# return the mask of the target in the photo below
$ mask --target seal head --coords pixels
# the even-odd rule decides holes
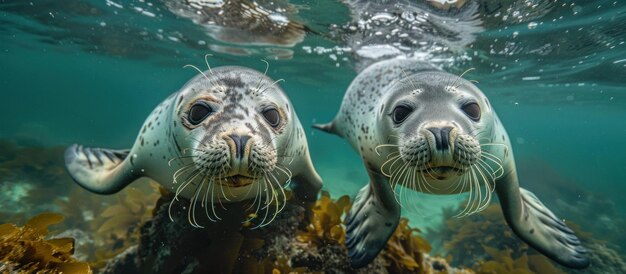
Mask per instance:
[[[103,194],[115,193],[139,177],[150,177],[175,193],[175,202],[181,196],[189,201],[189,220],[192,225],[199,226],[196,218],[195,209],[199,203],[210,220],[219,221],[219,204],[251,200],[253,215],[262,217],[261,226],[269,223],[280,211],[286,200],[286,194],[283,188],[291,185],[295,198],[302,201],[314,201],[321,186],[321,180],[312,165],[304,132],[291,103],[276,81],[257,71],[241,67],[222,67],[204,72],[192,79],[179,90],[154,109],[143,125],[132,149],[119,151],[95,148],[86,148],[75,145],[66,150],[66,166],[71,176],[78,184],[91,191]]]
[[[432,188],[425,184],[427,191],[439,194],[447,194],[454,191],[444,186],[451,181],[457,180],[482,160],[480,140],[486,140],[492,129],[493,114],[487,105],[487,100],[476,87],[463,85],[466,82],[453,75],[443,75],[439,71],[414,74],[393,85],[377,118],[380,132],[385,132],[397,137],[388,139],[386,147],[397,146],[398,158],[402,160],[404,168],[413,170],[438,183]],[[391,160],[381,169],[390,177],[399,176],[399,165],[390,166]],[[456,189],[457,193],[464,190]]]

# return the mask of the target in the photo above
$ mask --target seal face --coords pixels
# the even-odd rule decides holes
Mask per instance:
[[[404,59],[393,59],[376,63],[367,68],[356,77],[348,88],[337,116],[331,123],[314,126],[317,128],[343,137],[359,152],[369,173],[370,183],[361,189],[347,218],[347,244],[352,266],[361,267],[370,262],[384,246],[398,224],[400,213],[400,206],[409,207],[419,201],[409,195],[414,191],[435,194],[453,194],[469,192],[469,200],[458,216],[464,216],[479,212],[488,206],[494,189],[498,196],[507,223],[520,238],[548,257],[565,266],[575,268],[583,268],[589,265],[585,250],[573,232],[529,191],[519,187],[510,141],[504,128],[485,95],[475,85],[459,76],[448,74],[423,63]]]
[[[143,125],[132,149],[121,151],[85,147],[73,145],[65,153],[67,170],[77,183],[90,191],[103,194],[115,193],[139,177],[150,177],[174,192],[177,197],[189,199],[189,222],[198,227],[194,210],[197,204],[201,205],[210,220],[219,220],[218,204],[254,199],[251,208],[264,220],[258,225],[264,225],[271,221],[280,210],[286,199],[283,187],[290,185],[297,200],[314,201],[321,186],[321,180],[312,166],[304,132],[292,105],[277,83],[263,74],[251,69],[240,67],[221,67],[199,74],[154,109]]]

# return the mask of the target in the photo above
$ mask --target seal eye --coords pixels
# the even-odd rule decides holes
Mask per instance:
[[[481,115],[481,110],[478,104],[474,102],[470,102],[472,103],[465,104],[462,108],[463,112],[464,111],[468,117],[475,121],[477,121],[480,119]]]
[[[210,106],[205,102],[196,102],[191,108],[188,115],[188,120],[192,125],[196,125],[200,123],[213,112]]]
[[[262,113],[266,121],[273,127],[277,127],[280,123],[280,115],[277,109],[272,108],[270,109],[264,110]]]
[[[393,121],[397,124],[398,124],[405,120],[412,111],[413,109],[407,106],[401,105],[398,106],[397,105],[393,111]]]

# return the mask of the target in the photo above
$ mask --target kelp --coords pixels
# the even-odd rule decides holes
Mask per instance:
[[[64,229],[77,229],[86,233],[90,236],[89,241],[78,243],[79,252],[86,257],[94,270],[105,266],[108,261],[132,246],[138,244],[139,229],[146,221],[150,219],[157,200],[160,196],[159,185],[154,181],[147,179],[142,179],[112,196],[96,196],[81,188],[75,188],[71,190],[68,196],[56,199],[55,204],[70,222]],[[73,182],[68,182],[73,186]]]
[[[509,249],[501,250],[483,245],[484,251],[493,259],[486,261],[479,261],[476,265],[474,269],[477,274],[511,273],[514,274],[531,274],[535,273],[556,274],[565,274],[549,262],[546,258],[541,255],[528,255],[524,253],[519,256],[515,257],[512,256],[512,250]]]
[[[159,186],[156,182],[146,179],[144,179],[150,187],[146,188],[128,187],[121,191],[116,197],[117,202],[109,205],[99,212],[90,224],[90,228],[94,232],[94,244],[97,248],[94,254],[94,259],[91,263],[93,267],[97,269],[103,267],[107,261],[121,253],[130,247],[136,245],[139,241],[140,230],[141,226],[153,216],[152,212],[160,195]]]
[[[72,256],[74,249],[74,239],[68,238],[45,239],[48,233],[48,227],[60,222],[64,219],[61,215],[53,213],[43,213],[29,220],[23,227],[19,227],[13,224],[4,224],[0,225],[0,262],[5,263],[0,269],[1,272],[36,273],[91,273],[91,269],[87,263],[77,261]]]
[[[460,218],[454,218],[452,209],[444,211],[445,224],[437,233],[437,237],[444,237],[444,247],[452,263],[470,267],[477,273],[564,273],[555,266],[551,260],[537,252],[519,239],[509,227],[504,220],[500,206],[496,204],[491,204],[482,213]]]
[[[319,200],[315,202],[312,208],[312,221],[306,228],[306,229],[297,233],[297,240],[304,243],[311,243],[317,245],[332,243],[344,244],[346,234],[343,225],[342,218],[349,210],[352,204],[348,196],[343,196],[335,201],[332,200],[328,192],[323,192]]]
[[[408,224],[408,219],[402,217],[394,233],[389,240],[385,248],[381,253],[382,256],[390,262],[387,268],[390,273],[425,273],[424,255],[431,251],[431,246],[427,241],[418,235],[421,231],[416,228],[411,228]]]
[[[445,260],[438,258],[430,258],[427,263],[427,255],[432,249],[430,244],[418,234],[422,233],[419,229],[410,227],[408,219],[402,217],[399,222],[398,226],[379,255],[385,263],[385,268],[388,273],[433,273],[450,268],[447,263],[439,263],[440,261],[445,262]],[[344,219],[352,206],[352,202],[348,196],[343,196],[336,200],[332,200],[328,192],[323,192],[319,200],[316,201],[312,208],[313,217],[311,223],[303,230],[297,231],[297,240],[306,245],[304,248],[309,249],[318,249],[330,245],[339,245],[346,253],[345,240],[346,233]],[[441,269],[436,269],[433,263],[439,264]]]

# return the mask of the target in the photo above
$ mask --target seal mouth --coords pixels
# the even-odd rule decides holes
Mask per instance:
[[[253,183],[256,179],[257,178],[241,175],[235,175],[233,176],[223,177],[218,180],[219,184],[225,186],[237,188],[235,187],[242,187],[247,186]]]
[[[447,178],[450,176],[463,174],[464,170],[456,167],[450,166],[427,166],[429,167],[424,167],[419,170],[419,172],[421,172],[429,175],[429,176],[438,180],[442,180]]]

